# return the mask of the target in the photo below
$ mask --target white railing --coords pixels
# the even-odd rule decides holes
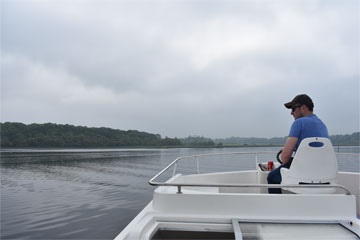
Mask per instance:
[[[256,165],[258,164],[258,155],[271,154],[276,154],[276,152],[232,152],[228,153],[221,153],[203,154],[187,156],[179,157],[177,158],[152,178],[149,180],[149,184],[153,186],[173,186],[178,188],[178,193],[182,193],[181,190],[182,187],[230,187],[253,188],[314,188],[336,188],[341,189],[346,193],[344,194],[350,195],[350,191],[345,187],[341,185],[331,184],[323,185],[325,184],[310,184],[298,185],[290,184],[286,185],[272,184],[211,184],[189,183],[181,183],[159,182],[154,181],[161,175],[172,167],[174,167],[173,171],[172,176],[175,176],[178,164],[180,160],[192,158],[196,160],[197,169],[197,173],[200,174],[200,168],[199,159],[204,157],[208,157],[230,155],[254,155],[255,159]],[[343,155],[351,155],[360,156],[360,154],[352,153],[336,153]]]

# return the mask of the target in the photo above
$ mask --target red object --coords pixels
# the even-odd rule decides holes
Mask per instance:
[[[269,161],[268,164],[268,170],[271,171],[274,169],[274,163],[271,161]]]

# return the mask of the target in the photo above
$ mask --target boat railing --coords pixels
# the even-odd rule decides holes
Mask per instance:
[[[299,184],[301,185],[293,184],[256,184],[214,184],[192,183],[180,183],[164,182],[160,182],[154,181],[159,177],[174,166],[172,176],[174,177],[176,174],[178,164],[181,160],[186,159],[196,159],[197,174],[200,174],[200,158],[208,157],[213,156],[236,155],[254,155],[255,160],[257,166],[258,162],[258,155],[271,154],[276,154],[276,152],[229,152],[227,153],[220,153],[202,154],[186,156],[179,157],[177,158],[157,174],[149,180],[149,184],[153,186],[172,186],[177,187],[178,191],[177,193],[182,193],[182,187],[226,187],[249,188],[307,188],[305,189],[314,188],[334,188],[343,190],[346,195],[351,195],[350,191],[345,187],[341,185],[333,184]],[[335,154],[348,155],[352,155],[359,156],[359,154],[353,153],[337,153]]]

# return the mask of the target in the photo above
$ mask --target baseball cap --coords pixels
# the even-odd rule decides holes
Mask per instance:
[[[306,105],[310,111],[312,111],[314,106],[312,99],[307,95],[305,94],[299,94],[301,95],[297,95],[293,100],[289,102],[284,104],[286,108],[290,109],[291,108],[294,106],[299,105]]]

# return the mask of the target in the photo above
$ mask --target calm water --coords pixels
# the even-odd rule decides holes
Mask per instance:
[[[234,148],[212,149],[139,149],[87,150],[1,150],[1,239],[113,239],[143,208],[152,198],[153,187],[148,184],[148,180],[176,158],[180,156],[205,153],[228,152],[278,151],[279,147],[274,148]],[[202,172],[208,172],[216,170],[255,169],[255,164],[253,158],[247,158],[241,161],[237,158],[219,157],[207,160],[205,164],[200,160],[200,167]],[[359,157],[348,156],[339,158],[339,170],[359,172]],[[177,169],[183,172],[193,172],[196,165],[190,159]],[[336,151],[359,153],[359,147],[336,147]],[[268,158],[260,157],[261,161],[273,160],[275,156],[269,154]]]

